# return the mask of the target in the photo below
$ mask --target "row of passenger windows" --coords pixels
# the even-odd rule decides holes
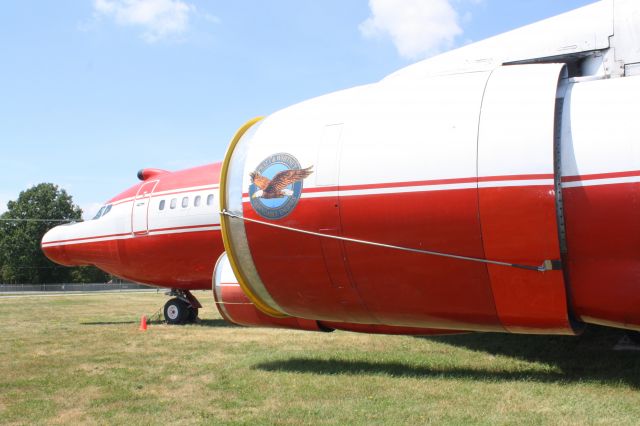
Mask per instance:
[[[202,203],[202,199],[200,195],[198,195],[193,198],[193,207],[199,207]],[[181,207],[185,208],[189,207],[190,197],[186,196],[181,199]],[[177,207],[178,199],[176,198],[172,198],[169,203],[169,208],[174,209]],[[212,205],[214,200],[214,194],[208,194],[206,200],[206,205]],[[162,199],[159,204],[159,210],[164,210],[166,205],[166,200]]]

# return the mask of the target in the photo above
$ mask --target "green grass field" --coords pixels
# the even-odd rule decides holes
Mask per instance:
[[[362,335],[344,332],[322,333],[231,327],[219,318],[209,294],[197,295],[205,306],[200,324],[184,326],[150,325],[147,332],[138,331],[139,316],[154,313],[167,299],[162,294],[148,293],[0,299],[0,424],[270,424],[578,424],[640,424],[640,352],[616,352],[611,350],[621,333],[594,328],[579,338],[477,334],[432,338]]]

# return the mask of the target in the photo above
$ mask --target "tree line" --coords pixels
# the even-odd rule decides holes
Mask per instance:
[[[111,279],[109,275],[93,266],[69,267],[58,265],[46,258],[40,247],[42,237],[50,228],[65,222],[82,221],[82,209],[73,203],[72,197],[63,189],[52,183],[41,183],[20,193],[18,199],[7,203],[7,211],[0,215],[0,266],[0,283],[25,284],[105,282]]]

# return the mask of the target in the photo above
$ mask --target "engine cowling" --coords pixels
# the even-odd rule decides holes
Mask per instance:
[[[291,317],[274,317],[267,315],[256,308],[240,287],[225,253],[223,253],[217,261],[213,275],[213,294],[218,311],[225,320],[235,325],[260,327],[281,328],[314,331],[332,331],[331,328],[322,327],[317,321]]]
[[[640,261],[640,208],[636,201],[640,188],[640,157],[635,143],[640,127],[632,112],[640,110],[640,77],[569,79],[563,63],[507,65],[488,71],[422,77],[414,73],[310,100],[249,123],[237,133],[226,155],[221,180],[222,227],[226,250],[244,291],[257,308],[270,316],[312,318],[319,321],[406,327],[550,334],[575,334],[585,322],[640,330],[640,292],[636,284]]]
[[[283,328],[301,330],[330,332],[336,329],[346,331],[375,334],[405,335],[424,336],[454,334],[460,332],[449,330],[421,329],[417,328],[362,324],[353,324],[312,320],[293,317],[272,317],[258,310],[244,293],[235,276],[226,254],[222,254],[216,264],[213,281],[213,290],[215,302],[221,316],[227,321],[237,325],[253,327]]]

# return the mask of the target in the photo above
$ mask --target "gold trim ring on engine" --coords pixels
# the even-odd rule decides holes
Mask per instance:
[[[221,214],[220,217],[221,231],[224,245],[227,256],[233,271],[241,287],[245,294],[253,303],[257,309],[268,315],[275,317],[287,317],[288,315],[275,308],[278,305],[272,300],[264,300],[271,299],[269,295],[265,293],[262,298],[248,283],[250,282],[243,268],[238,251],[247,251],[245,250],[238,250],[233,241],[231,230],[232,226],[230,222],[230,218]],[[245,123],[235,134],[227,150],[222,166],[220,178],[219,194],[220,202],[220,212],[222,212],[230,210],[228,195],[228,177],[230,166],[235,148],[247,131],[257,123],[263,119],[263,117],[256,117]],[[255,278],[259,280],[257,275],[257,271],[254,271]]]

